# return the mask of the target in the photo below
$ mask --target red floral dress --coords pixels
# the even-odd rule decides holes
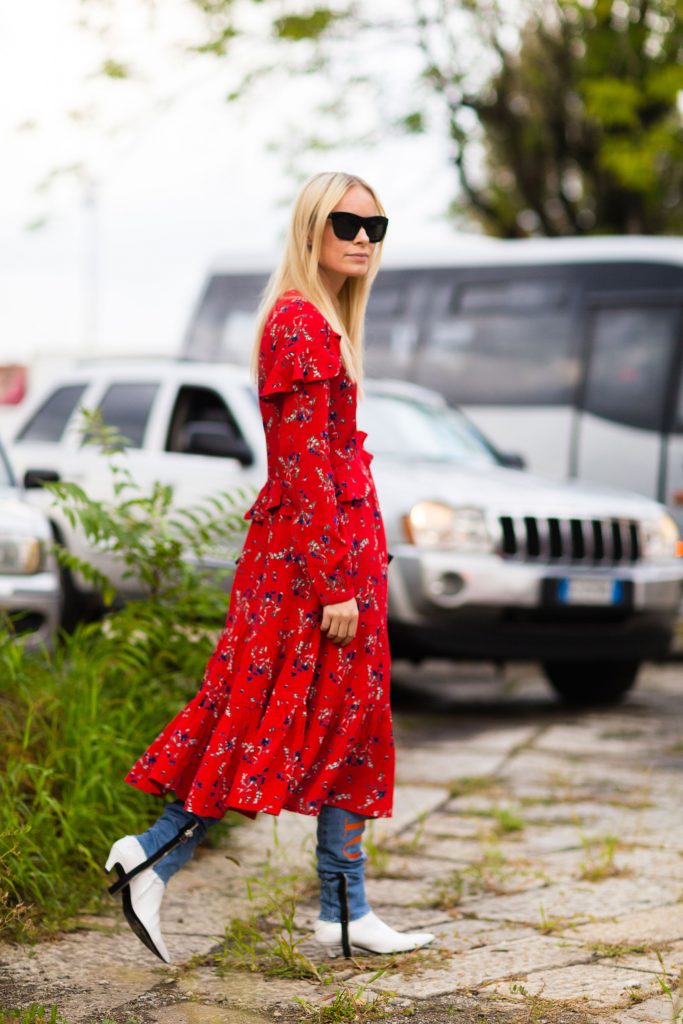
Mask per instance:
[[[370,468],[373,456],[362,447],[366,433],[356,429],[357,388],[347,375],[339,351],[340,337],[314,305],[292,290],[281,297],[272,308],[261,339],[258,390],[267,443],[268,479],[245,517],[250,523],[234,577],[226,622],[197,694],[164,729],[126,775],[125,782],[152,794],[176,793],[190,812],[219,818],[232,809],[254,819],[258,810],[277,815],[283,809],[316,816],[325,802],[371,817],[391,817],[394,781],[394,744],[389,696],[390,662],[387,627],[387,547],[383,521]],[[359,610],[358,632],[352,642],[340,647],[320,630],[324,605],[343,601],[355,596]]]

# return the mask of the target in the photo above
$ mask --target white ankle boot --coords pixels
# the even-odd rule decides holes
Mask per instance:
[[[131,928],[144,944],[164,962],[170,963],[171,959],[161,933],[160,922],[160,909],[166,886],[162,880],[150,866],[136,876],[121,890],[124,915]],[[105,868],[108,872],[115,867],[120,878],[148,858],[136,836],[129,835],[117,840],[112,846]]]
[[[348,939],[353,953],[353,947],[364,952],[381,953],[389,953],[404,952],[419,948],[434,940],[435,935],[427,932],[398,932],[381,920],[372,910],[361,917],[348,923]],[[330,922],[317,919],[314,925],[314,933],[316,940],[327,947],[330,956],[339,956],[342,951],[342,922]]]

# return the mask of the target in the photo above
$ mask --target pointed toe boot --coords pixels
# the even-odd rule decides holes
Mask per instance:
[[[147,861],[147,857],[142,846],[135,836],[126,836],[114,842],[105,866],[106,871],[117,870],[118,882],[111,886],[109,891],[121,892],[124,916],[133,931],[149,950],[166,963],[170,963],[171,959],[161,932],[160,919],[160,909],[166,887],[162,879],[149,866],[124,882],[129,873]]]
[[[331,958],[343,954],[347,956],[353,955],[354,951],[365,953],[378,953],[383,954],[405,952],[419,948],[434,940],[435,935],[428,932],[402,932],[396,931],[378,917],[372,910],[361,917],[353,921],[329,922],[318,919],[314,925],[314,933],[316,940],[326,947]]]

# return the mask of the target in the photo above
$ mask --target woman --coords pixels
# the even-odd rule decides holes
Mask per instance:
[[[120,876],[109,892],[121,891],[126,918],[137,935],[161,960],[170,961],[158,920],[166,882],[190,856],[209,826],[231,809],[254,819],[260,810],[277,816],[284,809],[317,817],[317,868],[321,883],[320,908],[314,936],[331,951],[399,952],[420,947],[435,938],[430,933],[398,933],[374,915],[365,898],[362,839],[366,818],[392,816],[394,749],[389,693],[390,659],[387,632],[387,544],[370,465],[373,456],[361,447],[366,434],[356,428],[357,390],[362,368],[363,321],[370,287],[377,273],[387,218],[374,190],[361,178],[341,173],[321,173],[307,181],[295,202],[282,261],[272,276],[261,303],[252,362],[267,442],[268,479],[244,518],[251,520],[234,578],[225,628],[209,661],[200,690],[131,768],[124,781],[148,793],[176,795],[150,830],[115,841],[106,865]]]

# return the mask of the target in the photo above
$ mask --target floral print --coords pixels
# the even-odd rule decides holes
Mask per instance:
[[[372,818],[392,815],[394,774],[394,745],[389,697],[390,661],[387,628],[387,550],[384,526],[370,466],[373,456],[362,447],[366,434],[356,428],[356,386],[346,374],[339,351],[340,338],[314,305],[292,290],[281,297],[270,312],[261,341],[258,389],[268,457],[268,479],[244,517],[251,522],[235,573],[225,626],[209,661],[198,693],[160,734],[124,777],[128,784],[157,795],[173,792],[196,814],[219,817],[232,809],[253,818],[259,810],[276,815],[283,809],[316,816],[325,802]],[[353,598],[358,602],[359,619],[356,637],[344,647],[332,642],[320,629],[324,606]]]

